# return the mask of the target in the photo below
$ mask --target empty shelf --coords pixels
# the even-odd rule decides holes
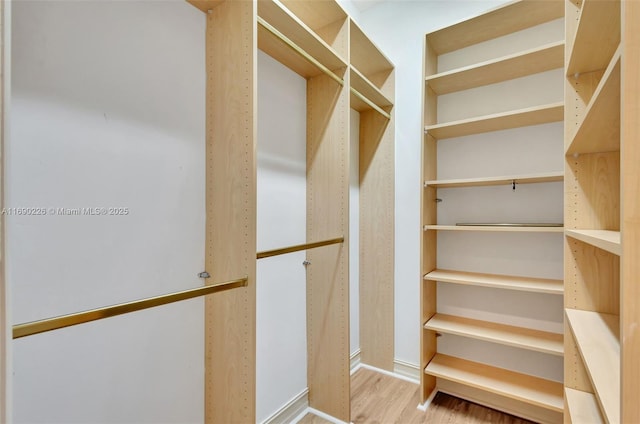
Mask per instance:
[[[521,127],[560,121],[564,120],[564,107],[563,102],[556,103],[489,115],[485,116],[450,122],[427,126],[424,130],[436,139],[443,139]]]
[[[504,81],[549,70],[564,67],[564,41],[550,44],[520,53],[507,56],[458,69],[429,76],[426,80],[429,87],[436,93],[440,95]]]
[[[621,48],[619,47],[608,66],[586,109],[584,118],[578,127],[565,154],[620,151],[620,102],[621,98],[620,69]]]
[[[448,270],[434,270],[424,276],[424,280],[438,281],[457,284],[473,285],[485,287],[543,293],[556,294],[560,295],[564,293],[563,281],[559,280],[491,274]]]
[[[570,417],[572,423],[581,424],[604,424],[605,422],[602,416],[595,396],[591,393],[581,391],[565,387],[565,397]]]
[[[602,410],[607,422],[612,423],[620,422],[620,353],[619,330],[619,316],[573,309],[565,309],[566,316],[581,356]]]
[[[380,108],[392,106],[392,102],[375,86],[355,68],[351,67],[350,70],[350,82],[352,87]],[[368,110],[372,109],[370,106],[360,100],[356,97],[352,96],[352,108],[359,111]]]
[[[521,2],[512,2],[476,17],[462,21],[456,24],[431,33],[427,39],[432,49],[439,55],[456,50],[494,38],[502,36],[553,20],[564,17],[564,2],[519,1]]]
[[[425,186],[440,188],[468,187],[483,186],[506,185],[511,184],[515,181],[516,184],[525,184],[534,183],[553,182],[564,181],[564,171],[557,172],[552,172],[536,174],[492,177],[464,179],[440,180],[425,181]]]
[[[370,80],[375,74],[386,73],[390,73],[393,69],[393,65],[391,62],[374,43],[370,40],[353,20],[350,20],[350,40],[351,64],[355,67],[365,76]]]
[[[285,8],[272,0],[258,1],[258,13],[259,17],[313,58],[330,70],[336,70],[347,66],[344,60],[323,40],[298,18]],[[263,51],[271,56],[303,77],[310,77],[320,75],[323,71],[305,59],[297,52],[285,43],[280,37],[265,29],[262,25],[258,25],[258,47]]]
[[[484,224],[480,225],[425,225],[423,230],[450,231],[464,231],[487,232],[551,232],[549,233],[563,232],[563,227],[555,224],[551,224],[547,226],[538,226],[534,224],[511,224],[507,225],[499,224]]]
[[[619,256],[621,254],[620,231],[598,230],[588,230],[566,229],[565,234],[570,237],[604,250]]]
[[[442,354],[436,354],[424,370],[426,374],[463,384],[503,396],[559,412],[563,412],[563,387],[561,383],[556,382],[495,367]]]
[[[571,76],[577,73],[581,73],[604,69],[609,62],[620,41],[620,20],[621,14],[620,1],[584,0],[582,4],[578,25],[573,45],[573,49],[569,58],[567,68],[567,75]]]
[[[439,332],[472,338],[515,347],[561,356],[563,355],[563,335],[559,334],[519,327],[449,315],[441,314],[436,314],[425,324],[423,328]]]

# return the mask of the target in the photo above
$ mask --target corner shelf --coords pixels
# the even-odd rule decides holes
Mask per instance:
[[[596,394],[597,398],[607,422],[612,423],[620,422],[620,352],[619,329],[619,316],[572,309],[565,309],[568,322]]]
[[[565,387],[565,398],[570,418],[570,422],[576,423],[595,424],[604,424],[605,422],[602,416],[595,396],[591,393],[590,393]]]
[[[506,185],[514,183],[519,184],[526,184],[552,182],[559,182],[564,180],[564,171],[551,172],[535,174],[479,178],[440,180],[431,180],[424,183],[425,187],[445,188],[468,187],[487,186]]]
[[[559,334],[502,324],[443,314],[436,314],[424,325],[425,329],[443,333],[461,336],[545,353],[559,356],[563,356],[563,335]]]
[[[612,58],[586,109],[584,118],[578,127],[565,154],[620,151],[620,102],[621,98],[620,87],[620,69],[621,47],[619,46]]]
[[[526,277],[470,272],[437,269],[428,273],[424,277],[425,280],[436,281],[458,284],[479,286],[484,287],[522,291],[562,295],[564,291],[562,280],[545,279],[530,277]]]
[[[517,78],[549,70],[564,67],[564,42],[556,42],[515,54],[457,69],[432,75],[426,78],[427,85],[437,94],[441,95]]]
[[[561,383],[556,382],[503,369],[442,354],[436,354],[426,367],[424,371],[426,374],[463,384],[544,408],[559,412],[563,412],[563,392]]]
[[[573,49],[569,56],[567,67],[567,76],[576,74],[604,69],[620,41],[620,18],[621,14],[620,1],[616,2],[596,0],[583,0],[576,33],[573,43]]]
[[[347,67],[345,60],[341,57],[322,39],[303,22],[291,12],[272,0],[260,0],[258,4],[258,17],[268,24],[324,66],[330,70],[342,69]],[[319,75],[323,72],[316,66],[312,64],[284,42],[282,38],[265,29],[262,25],[258,25],[258,47],[262,50],[300,75],[307,78]]]
[[[423,230],[448,231],[460,231],[483,232],[525,232],[548,233],[562,233],[565,229],[560,226],[532,226],[522,225],[524,226],[517,225],[511,226],[491,225],[425,225]]]
[[[620,231],[600,230],[589,230],[567,229],[565,231],[566,236],[573,238],[619,256],[621,255]]]
[[[425,126],[425,131],[436,139],[443,139],[508,129],[541,124],[560,121],[564,119],[564,102],[558,102],[550,104],[532,107],[506,112],[434,125]]]

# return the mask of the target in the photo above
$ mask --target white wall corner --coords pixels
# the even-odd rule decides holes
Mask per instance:
[[[281,424],[297,422],[306,414],[309,408],[308,393],[309,393],[308,388],[300,393],[261,423],[262,424]]]
[[[395,359],[394,362],[394,373],[402,376],[414,381],[418,383],[420,382],[420,368],[418,365],[411,363]]]
[[[359,367],[361,363],[361,351],[362,350],[358,349],[357,350],[353,352],[350,356],[350,373],[353,374]]]

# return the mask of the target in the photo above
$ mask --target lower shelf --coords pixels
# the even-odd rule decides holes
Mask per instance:
[[[564,408],[563,393],[563,387],[561,383],[556,382],[491,366],[437,353],[424,370],[425,374],[467,385],[506,397],[558,412],[563,412]]]
[[[438,281],[457,284],[471,285],[494,288],[563,295],[564,291],[563,281],[530,277],[511,276],[505,275],[470,272],[451,270],[437,269],[430,272],[424,276],[424,280],[434,281]]]
[[[604,424],[605,422],[602,416],[595,396],[591,393],[581,391],[569,388],[565,388],[565,397],[567,404],[570,418],[572,423],[577,424]]]

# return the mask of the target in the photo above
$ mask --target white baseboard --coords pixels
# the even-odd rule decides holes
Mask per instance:
[[[399,360],[394,360],[394,373],[405,377],[419,384],[421,375],[419,366],[414,364]]]
[[[337,424],[351,424],[346,422],[345,422],[325,413],[310,407],[308,407],[297,417],[290,424],[295,424],[299,422],[302,418],[308,414],[312,414],[324,419],[332,423]]]
[[[426,411],[432,402],[438,391],[437,386],[430,394],[429,396],[423,404],[418,404],[417,409],[421,410],[422,411]]]
[[[264,421],[260,424],[285,424],[299,421],[306,413],[309,408],[308,394],[309,392],[308,388],[306,388]]]
[[[357,350],[353,352],[350,356],[350,367],[351,373],[358,367],[361,362],[361,351],[362,350],[358,349]]]

